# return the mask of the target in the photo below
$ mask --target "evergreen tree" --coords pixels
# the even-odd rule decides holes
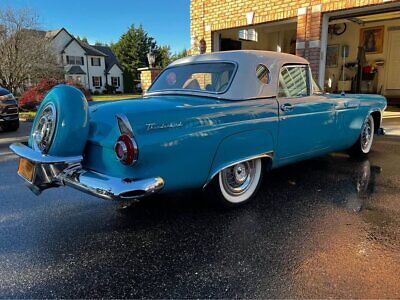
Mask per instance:
[[[95,46],[107,46],[107,43],[105,43],[101,41],[96,41],[95,44]]]
[[[82,42],[88,44],[88,42],[87,37],[84,37],[80,38],[80,36],[77,36],[76,38],[77,40]]]
[[[147,32],[143,28],[141,24],[137,29],[133,23],[126,33],[122,35],[118,42],[112,45],[112,49],[122,67],[125,74],[130,76],[124,76],[127,78],[125,87],[129,90],[133,91],[133,80],[140,80],[140,72],[136,71],[139,68],[148,66],[147,54],[150,50],[156,48],[156,43],[153,38],[149,36]]]
[[[186,49],[183,49],[182,51],[175,53],[171,56],[170,61],[172,62],[174,61],[185,57],[188,56],[188,53]]]
[[[156,66],[163,68],[167,67],[171,62],[171,51],[170,46],[166,45],[166,46],[157,47],[156,52]]]

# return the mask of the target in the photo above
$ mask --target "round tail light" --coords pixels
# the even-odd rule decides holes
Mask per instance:
[[[114,148],[116,155],[116,156],[120,162],[126,165],[131,165],[135,163],[137,161],[138,157],[138,149],[136,141],[132,138],[127,135],[121,135],[118,139],[116,143]]]

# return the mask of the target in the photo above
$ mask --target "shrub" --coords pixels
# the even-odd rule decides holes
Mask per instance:
[[[92,99],[91,95],[88,90],[84,88],[81,84],[74,82],[59,80],[41,80],[37,85],[32,87],[23,93],[19,101],[19,106],[24,109],[30,110],[34,110],[42,101],[50,90],[57,85],[61,84],[65,84],[76,87],[82,91],[88,101],[91,101]]]
[[[105,89],[105,93],[108,94],[115,94],[116,92],[116,87],[112,86],[113,85],[106,84]]]

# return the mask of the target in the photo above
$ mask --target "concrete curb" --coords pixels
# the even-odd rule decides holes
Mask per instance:
[[[12,143],[17,142],[27,142],[29,138],[29,136],[22,136],[24,137],[19,137],[1,138],[0,141],[0,146],[9,145]]]

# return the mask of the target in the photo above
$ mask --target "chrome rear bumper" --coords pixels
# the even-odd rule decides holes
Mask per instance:
[[[32,182],[27,182],[29,187],[34,193],[38,195],[45,189],[62,186],[68,186],[89,194],[108,200],[133,200],[153,194],[159,191],[164,187],[164,183],[163,179],[159,177],[143,179],[135,179],[127,178],[123,179],[109,176],[94,171],[82,169],[82,156],[68,157],[58,157],[42,154],[21,143],[14,143],[9,147],[13,152],[19,156],[35,163],[35,174]]]

